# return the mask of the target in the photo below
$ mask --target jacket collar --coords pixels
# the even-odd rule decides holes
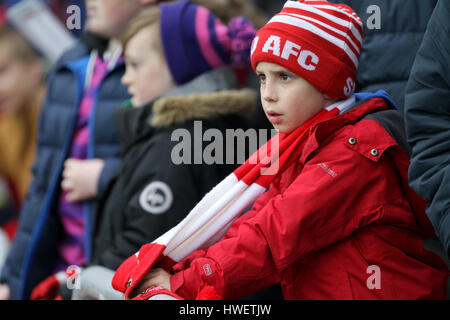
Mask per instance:
[[[304,164],[312,153],[319,148],[321,142],[323,141],[333,133],[344,126],[354,124],[369,115],[388,110],[391,108],[382,96],[360,101],[353,106],[350,110],[326,121],[319,123],[311,129],[310,137],[306,143],[301,156],[299,160]],[[393,137],[387,136],[385,138],[392,140]]]
[[[84,32],[80,38],[81,42],[85,44],[87,46],[88,50],[89,51],[93,50],[97,50],[99,54],[99,55],[103,55],[103,53],[107,50],[109,43],[109,39],[95,34],[91,32]]]
[[[174,89],[166,93],[154,101],[153,106],[153,113],[151,121],[151,126],[156,127],[166,127],[180,124],[190,119],[203,118],[207,119],[221,115],[235,114],[244,115],[249,115],[256,106],[256,93],[252,90],[237,90],[238,85],[235,73],[230,67],[224,67],[206,73],[185,84]]]
[[[256,91],[248,89],[241,90],[226,90],[210,93],[190,94],[192,95],[168,97],[158,100],[153,106],[153,116],[151,120],[151,126],[156,127],[167,127],[184,123],[185,121],[193,119],[208,119],[226,115],[239,115],[243,117],[248,117],[253,111],[256,106]]]

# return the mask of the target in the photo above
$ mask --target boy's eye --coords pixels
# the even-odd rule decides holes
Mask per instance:
[[[139,66],[138,65],[136,62],[132,61],[126,61],[126,67],[133,69],[135,69]]]
[[[283,73],[281,74],[280,75],[281,80],[286,81],[288,81],[292,78],[288,75]]]
[[[258,74],[258,79],[259,77],[260,82],[264,82],[266,79],[266,78],[265,74]]]

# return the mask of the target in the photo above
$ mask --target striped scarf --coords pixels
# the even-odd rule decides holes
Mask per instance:
[[[313,127],[320,122],[326,121],[339,114],[342,109],[333,106],[322,111],[294,131],[288,134],[278,134],[256,152],[244,163],[209,192],[203,198],[180,223],[153,242],[142,246],[140,251],[128,258],[117,270],[112,281],[113,287],[117,290],[125,293],[125,299],[131,299],[130,294],[143,278],[156,264],[168,271],[175,263],[179,262],[198,249],[209,247],[220,239],[237,218],[260,196],[264,193],[273,181],[287,168],[300,157],[301,153]],[[344,101],[341,106],[348,107],[353,104],[355,98]],[[158,294],[158,290],[153,290],[154,294]]]

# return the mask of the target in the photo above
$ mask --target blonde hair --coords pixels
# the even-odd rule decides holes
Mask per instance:
[[[32,46],[27,42],[25,38],[21,36],[18,32],[11,28],[6,26],[0,26],[0,46],[4,46],[8,48],[13,58],[21,61],[28,62],[37,59],[39,56]]]
[[[142,10],[130,21],[121,37],[121,41],[124,52],[127,45],[132,38],[143,29],[149,27],[155,27],[157,32],[159,36],[154,38],[157,39],[151,44],[164,58],[163,48],[160,33],[160,21],[161,13],[159,7],[155,5],[149,5]]]

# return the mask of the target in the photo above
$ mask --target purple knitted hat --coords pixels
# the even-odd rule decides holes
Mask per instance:
[[[256,31],[252,24],[245,18],[241,17],[232,19],[227,27],[206,8],[193,4],[188,0],[182,0],[177,3],[159,4],[161,11],[161,37],[167,64],[174,80],[178,85],[188,82],[204,72],[227,65],[238,67],[250,66],[250,47]]]

